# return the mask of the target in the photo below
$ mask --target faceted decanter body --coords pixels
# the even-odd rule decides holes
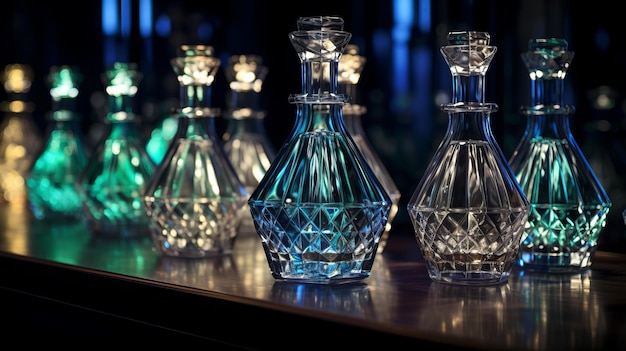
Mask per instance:
[[[319,16],[315,17],[303,17],[298,20],[298,30],[290,33],[289,37],[301,61],[302,93],[290,95],[289,101],[297,106],[296,120],[290,136],[280,149],[276,158],[250,198],[249,205],[256,228],[266,254],[273,277],[280,281],[326,284],[361,280],[369,276],[376,256],[379,240],[385,228],[391,205],[391,200],[353,141],[343,121],[342,110],[346,97],[337,93],[338,61],[352,35],[343,30],[343,19],[339,17]]]
[[[30,66],[22,64],[10,64],[4,67],[1,79],[8,98],[0,104],[3,115],[0,125],[0,203],[23,206],[28,204],[28,191],[26,184],[29,172],[43,145],[43,140],[33,119],[32,113],[35,107],[28,97],[33,81],[34,75]]]
[[[359,47],[350,43],[346,47],[339,63],[339,91],[347,95],[350,99],[343,107],[343,115],[346,126],[351,136],[366,160],[391,198],[392,204],[385,229],[379,241],[378,253],[382,253],[386,244],[391,228],[391,224],[398,211],[398,205],[401,195],[399,190],[384,164],[375,150],[363,127],[362,121],[362,117],[366,112],[366,107],[358,103],[357,86],[366,61],[365,57],[359,55]]]
[[[133,111],[133,100],[142,76],[134,64],[117,62],[102,75],[109,98],[109,109],[106,116],[106,125],[109,129],[104,133],[104,137],[91,157],[79,183],[79,189],[83,203],[83,207],[91,230],[98,234],[116,237],[131,237],[148,236],[148,218],[143,207],[143,198],[148,180],[153,173],[155,166],[147,154],[138,124],[138,117]]]
[[[177,132],[164,158],[149,182],[144,200],[145,209],[150,219],[150,231],[153,242],[161,253],[168,256],[195,257],[205,257],[231,253],[232,251],[248,196],[235,171],[225,155],[215,125],[215,119],[219,114],[219,110],[210,106],[211,87],[221,62],[214,54],[212,46],[198,45],[182,45],[178,57],[173,59],[171,63],[180,83],[181,107],[179,111]]]
[[[448,44],[440,50],[452,73],[453,102],[442,105],[441,110],[448,113],[448,127],[445,137],[437,149],[407,207],[429,275],[433,281],[465,285],[480,285],[495,284],[507,281],[515,264],[522,234],[529,210],[529,204],[492,133],[489,114],[497,110],[497,104],[484,102],[485,75],[496,51],[496,47],[489,44],[491,36],[484,32],[462,31],[448,33]]]
[[[48,133],[42,153],[36,159],[28,177],[27,184],[30,208],[36,219],[50,221],[75,221],[80,220],[84,217],[81,198],[77,189],[76,185],[88,163],[89,158],[84,146],[83,137],[80,127],[80,115],[76,110],[76,99],[79,93],[79,85],[83,78],[77,67],[68,66],[56,66],[51,68],[48,78],[53,108],[50,114]]]
[[[229,63],[226,67],[225,72],[231,94],[228,103],[229,109],[226,115],[227,121],[226,129],[222,137],[224,150],[247,192],[251,195],[269,168],[276,155],[274,147],[265,131],[264,123],[265,113],[259,106],[259,95],[268,70],[262,63],[262,58],[255,55],[235,55],[230,57]],[[248,207],[244,207],[239,233],[255,234],[255,228]]]
[[[557,272],[578,271],[591,266],[600,233],[604,226],[611,202],[580,149],[571,133],[569,121],[574,108],[563,103],[564,79],[575,53],[568,51],[568,43],[564,39],[550,38],[546,39],[530,39],[529,50],[521,56],[529,72],[531,87],[531,105],[522,108],[522,112],[527,118],[527,127],[510,160],[510,164],[530,202],[531,208],[522,241],[519,264],[525,268]]]

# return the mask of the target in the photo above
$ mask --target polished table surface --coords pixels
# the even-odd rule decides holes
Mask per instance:
[[[271,275],[259,240],[254,234],[243,234],[237,239],[234,252],[228,256],[204,259],[165,258],[156,252],[148,238],[132,239],[109,239],[93,236],[84,224],[57,224],[33,221],[25,210],[17,208],[2,208],[0,238],[0,288],[150,324],[194,336],[223,340],[228,344],[250,349],[264,349],[281,339],[303,334],[304,345],[378,345],[380,341],[401,343],[402,347],[444,345],[449,348],[485,349],[556,350],[626,349],[626,255],[599,251],[590,270],[573,274],[548,274],[515,270],[507,283],[491,286],[467,287],[431,282],[415,241],[411,234],[392,232],[385,253],[377,256],[371,275],[361,283],[332,286],[276,282]],[[268,332],[265,338],[245,336]],[[311,333],[319,337],[304,337],[304,333]],[[258,333],[248,334],[253,327]]]

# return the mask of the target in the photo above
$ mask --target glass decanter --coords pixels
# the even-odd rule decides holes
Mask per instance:
[[[29,172],[43,145],[43,140],[32,116],[35,107],[28,97],[34,78],[34,74],[30,66],[22,64],[10,64],[5,66],[0,78],[8,98],[0,104],[0,108],[4,113],[0,127],[0,203],[6,203],[12,205],[28,205],[28,191],[26,184]]]
[[[531,84],[531,106],[523,107],[522,112],[527,118],[527,127],[509,162],[530,202],[531,208],[522,241],[519,264],[525,268],[559,272],[576,271],[589,267],[597,247],[597,241],[611,206],[611,202],[573,137],[569,122],[574,107],[565,105],[563,100],[564,80],[575,53],[568,51],[567,40],[556,38],[543,39],[533,39],[529,41],[528,51],[521,55],[528,70]]]
[[[490,36],[487,32],[465,31],[448,32],[448,44],[440,49],[452,75],[452,102],[441,105],[441,110],[448,114],[448,127],[445,135],[428,166],[407,207],[430,278],[438,282],[466,285],[485,285],[506,282],[515,264],[520,243],[529,209],[529,204],[492,133],[490,116],[499,106],[484,101],[486,73],[497,49],[490,45]]]
[[[155,165],[160,165],[177,131],[178,122],[177,113],[178,115],[177,109],[171,109],[165,117],[151,130],[150,135],[146,144],[146,151]]]
[[[366,61],[365,57],[359,55],[359,46],[352,44],[348,44],[339,62],[339,74],[338,78],[339,86],[339,91],[350,97],[350,101],[343,105],[343,115],[346,126],[351,136],[368,163],[391,198],[392,204],[387,224],[383,233],[379,241],[378,252],[382,253],[386,244],[391,228],[391,224],[398,211],[398,205],[401,195],[399,190],[384,164],[372,145],[363,127],[362,121],[362,117],[366,112],[366,107],[358,103],[357,86]]]
[[[265,112],[259,108],[259,95],[268,70],[266,66],[262,66],[262,58],[255,55],[235,55],[230,57],[225,73],[231,93],[228,103],[227,123],[225,131],[222,135],[223,148],[247,192],[251,194],[255,189],[275,158],[276,154],[274,147],[265,131],[263,123]],[[248,208],[245,206],[239,233],[255,233],[255,228]]]
[[[34,163],[27,180],[29,203],[32,212],[36,219],[57,221],[78,220],[83,218],[82,202],[76,186],[88,163],[89,158],[84,146],[83,137],[80,127],[80,115],[76,110],[76,99],[79,93],[79,86],[83,78],[77,67],[69,66],[53,66],[48,76],[53,109],[50,115],[47,137],[42,152],[37,158]]]
[[[138,122],[139,117],[134,113],[134,97],[138,90],[138,85],[142,77],[135,64],[130,63],[116,62],[102,76],[109,98],[105,124],[108,129],[91,157],[79,183],[79,189],[90,228],[96,233],[108,236],[129,237],[148,236],[148,219],[143,206],[143,197],[146,190],[147,182],[156,168],[146,152]]]
[[[155,246],[164,256],[203,257],[231,253],[248,196],[235,171],[225,155],[215,125],[215,119],[219,114],[219,109],[211,107],[211,88],[221,61],[215,57],[212,46],[198,45],[182,45],[179,51],[179,57],[173,59],[171,63],[180,84],[181,107],[179,111],[177,132],[164,158],[149,182],[144,200],[145,209],[150,219],[150,233]]]
[[[298,30],[290,33],[289,38],[301,61],[302,94],[291,94],[288,100],[296,106],[296,121],[289,137],[279,150],[276,158],[249,199],[249,206],[273,276],[277,281],[296,281],[306,283],[328,284],[363,280],[369,276],[376,256],[379,240],[385,228],[391,206],[390,198],[351,138],[343,120],[342,109],[347,97],[337,93],[338,62],[352,34],[343,30],[343,18],[330,16],[299,17]]]

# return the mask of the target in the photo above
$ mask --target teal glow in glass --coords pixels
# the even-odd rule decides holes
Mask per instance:
[[[452,77],[452,102],[441,105],[441,109],[448,114],[448,126],[445,136],[436,151],[407,206],[421,252],[431,279],[438,282],[462,285],[487,285],[507,282],[515,264],[529,209],[529,204],[505,158],[491,130],[491,113],[497,110],[497,104],[485,102],[485,76],[497,50],[495,46],[490,45],[490,33],[470,31],[448,32],[448,44],[439,49],[449,67]]]
[[[570,117],[574,112],[574,107],[565,105],[563,100],[564,80],[575,54],[568,50],[568,41],[558,38],[530,39],[527,52],[521,55],[528,71],[531,85],[531,105],[523,107],[520,112],[527,117],[526,129],[509,162],[531,204],[531,208],[520,250],[519,264],[526,269],[554,272],[573,272],[590,267],[597,247],[599,236],[605,224],[608,212],[612,205],[610,200],[571,133]]]
[[[224,152],[215,125],[215,119],[219,114],[219,109],[211,107],[211,88],[221,61],[215,57],[212,46],[200,45],[182,45],[177,56],[171,63],[180,84],[181,105],[179,110],[177,132],[164,158],[149,182],[143,199],[146,212],[150,220],[150,231],[152,240],[156,247],[163,255],[195,258],[228,254],[232,252],[240,223],[245,211],[248,194]]]
[[[295,125],[271,166],[251,196],[248,203],[273,276],[276,280],[309,283],[328,284],[361,280],[369,276],[376,256],[379,240],[386,226],[391,204],[390,198],[353,141],[343,121],[342,109],[347,97],[337,93],[338,62],[352,34],[343,30],[343,19],[339,17],[320,16],[316,17],[303,17],[298,20],[298,30],[290,33],[289,38],[301,61],[302,93],[290,95],[289,100],[297,108]]]
[[[37,219],[51,221],[81,220],[83,217],[82,202],[76,185],[88,163],[88,156],[84,146],[83,137],[80,127],[80,115],[76,110],[76,99],[79,93],[79,85],[82,81],[83,77],[78,68],[70,66],[56,66],[51,68],[48,78],[53,109],[50,115],[48,135],[42,151],[35,161],[29,175],[27,182],[29,204],[33,214]]]
[[[138,123],[138,117],[133,111],[133,99],[138,90],[138,85],[142,77],[135,64],[117,62],[102,75],[109,98],[109,102],[105,125],[109,128],[103,140],[92,155],[79,183],[79,188],[90,227],[96,233],[108,236],[134,237],[148,235],[148,218],[143,207],[143,197],[147,186],[147,182],[154,172],[155,167],[146,151]]]
[[[160,121],[152,130],[146,144],[146,150],[155,165],[159,165],[163,159],[177,131],[178,124],[177,111],[170,111],[167,116]]]

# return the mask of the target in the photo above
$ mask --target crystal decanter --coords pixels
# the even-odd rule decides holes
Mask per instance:
[[[357,86],[366,61],[364,56],[359,55],[359,46],[352,44],[348,44],[339,62],[339,91],[350,97],[350,101],[343,105],[343,115],[346,126],[351,136],[368,163],[391,198],[392,204],[386,227],[379,241],[378,252],[382,253],[386,244],[391,228],[391,224],[398,211],[398,205],[401,195],[397,186],[376,151],[366,133],[362,123],[362,117],[366,112],[366,107],[358,103]]]
[[[262,58],[255,55],[232,55],[225,69],[226,78],[229,84],[230,94],[227,103],[229,109],[226,115],[227,123],[225,131],[222,135],[223,149],[249,195],[254,191],[277,154],[267,134],[263,123],[266,112],[260,109],[259,97],[268,69],[262,65]],[[239,232],[248,234],[256,232],[248,207],[244,207],[244,212]]]
[[[0,104],[3,115],[0,125],[0,203],[19,206],[28,204],[28,191],[26,184],[29,172],[43,145],[43,139],[33,119],[34,104],[29,99],[29,95],[34,78],[34,74],[30,66],[22,64],[8,64],[4,69],[0,77],[8,98]]]
[[[441,109],[448,114],[448,127],[445,135],[428,166],[407,207],[430,278],[438,282],[466,285],[485,285],[506,282],[516,262],[519,247],[529,209],[529,204],[492,133],[490,115],[497,110],[497,104],[484,102],[485,76],[497,48],[490,45],[490,36],[487,32],[461,31],[448,33],[448,44],[442,47],[440,51],[449,67],[452,77],[452,102],[441,105]]]
[[[172,60],[171,64],[178,78],[181,96],[177,132],[163,160],[150,180],[144,198],[145,209],[150,219],[150,231],[153,242],[161,253],[168,256],[195,257],[213,256],[231,253],[235,242],[248,195],[223,150],[215,125],[215,119],[219,114],[219,109],[211,107],[211,88],[221,61],[215,56],[212,46],[198,45],[182,45],[178,56]]]
[[[98,234],[117,237],[131,237],[148,236],[148,218],[143,207],[143,198],[148,180],[154,172],[155,166],[146,152],[138,122],[139,117],[134,112],[134,97],[138,90],[138,85],[142,77],[135,64],[116,62],[102,75],[109,101],[105,124],[109,128],[104,134],[104,138],[97,147],[79,181],[79,191],[91,230]]]
[[[369,277],[376,256],[379,240],[385,228],[391,205],[390,198],[354,143],[343,120],[342,109],[347,97],[338,93],[338,62],[352,34],[343,30],[344,20],[338,16],[299,17],[297,30],[289,34],[289,38],[301,61],[302,94],[291,94],[288,100],[296,106],[296,121],[289,137],[279,150],[276,158],[249,199],[249,207],[264,249],[273,277],[279,281],[325,284],[356,281]]]
[[[556,38],[530,39],[527,52],[521,55],[528,70],[531,86],[531,105],[522,108],[522,112],[527,118],[527,127],[509,162],[530,202],[531,208],[522,241],[519,264],[525,268],[557,272],[578,271],[591,265],[601,230],[604,226],[611,202],[572,135],[569,122],[575,107],[565,105],[563,100],[564,80],[575,53],[568,51],[567,40]]]
[[[39,220],[56,221],[80,220],[84,217],[81,198],[77,189],[76,185],[87,165],[89,160],[83,141],[83,135],[80,128],[80,115],[76,110],[76,99],[79,93],[79,86],[83,78],[77,67],[69,66],[55,66],[50,69],[48,77],[53,108],[49,116],[48,132],[42,152],[35,161],[27,180],[29,203],[33,215]]]

